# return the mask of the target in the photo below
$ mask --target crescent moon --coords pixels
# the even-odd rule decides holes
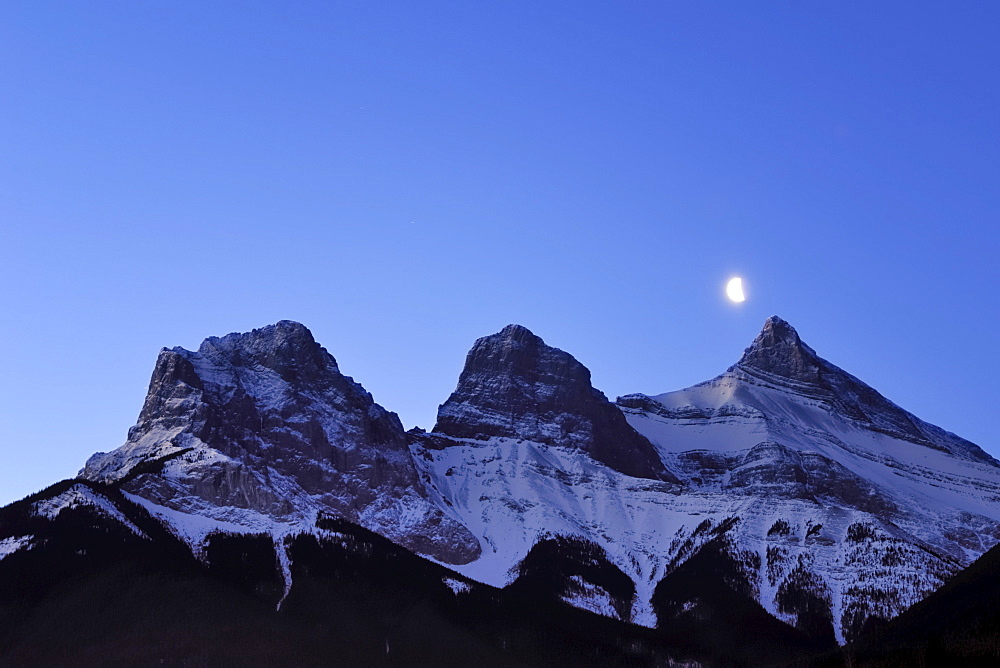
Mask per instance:
[[[726,284],[726,293],[731,302],[738,303],[745,301],[746,297],[743,289],[742,280],[740,277],[734,277]]]

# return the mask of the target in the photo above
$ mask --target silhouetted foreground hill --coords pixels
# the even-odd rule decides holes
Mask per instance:
[[[752,610],[728,622],[718,616],[691,638],[686,627],[662,630],[644,628],[575,608],[557,599],[571,587],[593,581],[613,589],[621,606],[631,604],[630,582],[592,543],[556,538],[541,542],[522,563],[516,581],[503,590],[476,583],[348,521],[322,517],[315,533],[286,538],[293,584],[287,594],[271,536],[212,534],[198,559],[150,513],[112,486],[75,480],[64,482],[0,510],[0,540],[30,536],[30,549],[15,549],[0,560],[0,665],[27,665],[427,665],[484,666],[609,665],[654,666],[688,658],[719,665],[769,663],[795,658],[811,643],[785,624],[767,643],[741,643],[777,623],[753,601],[728,588],[721,591],[734,607]],[[56,507],[74,494],[88,501]]]

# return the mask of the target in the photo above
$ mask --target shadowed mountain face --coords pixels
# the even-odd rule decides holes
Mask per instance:
[[[471,439],[505,437],[576,449],[616,470],[631,476],[675,481],[673,477],[663,466],[649,442],[628,425],[619,409],[607,400],[604,394],[592,387],[589,370],[568,353],[547,345],[527,329],[517,325],[508,325],[500,333],[478,339],[468,355],[455,392],[439,409],[435,432],[454,438]]]
[[[103,482],[123,481],[124,488],[157,503],[186,512],[252,523],[255,515],[282,521],[311,521],[319,511],[333,512],[381,531],[404,544],[448,562],[465,562],[478,555],[478,543],[469,533],[426,499],[397,416],[379,406],[361,386],[341,373],[335,359],[298,323],[285,321],[250,332],[206,339],[196,353],[179,348],[161,351],[138,423],[130,430],[127,443],[114,452],[92,456],[80,476]]]

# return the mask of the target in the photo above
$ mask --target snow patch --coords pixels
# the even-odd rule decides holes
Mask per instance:
[[[183,512],[154,503],[142,497],[125,492],[126,497],[145,508],[150,514],[164,522],[175,535],[189,545],[196,555],[200,555],[204,547],[206,537],[213,532],[220,532],[234,534],[263,534],[282,537],[298,527],[278,522],[266,515],[245,509],[230,508],[229,516],[240,519],[238,522],[216,519],[202,515]]]
[[[28,548],[34,537],[33,535],[16,537],[10,537],[0,540],[0,560],[21,549]]]
[[[274,544],[279,566],[283,580],[283,592],[281,597],[276,606],[276,610],[280,611],[281,607],[288,595],[292,586],[291,565],[291,561],[286,542],[287,534],[274,537]]]
[[[117,521],[141,538],[148,539],[148,536],[133,523],[106,497],[81,484],[76,484],[64,492],[51,498],[34,503],[33,508],[36,515],[50,519],[55,519],[65,508],[74,508],[82,506],[89,506],[97,509],[100,513]]]
[[[597,614],[613,618],[619,618],[610,594],[604,589],[587,581],[576,575],[570,577],[571,584],[568,588],[568,592],[560,598],[575,607],[593,612]]]
[[[452,590],[456,595],[471,591],[471,584],[449,577],[442,578],[442,582]]]

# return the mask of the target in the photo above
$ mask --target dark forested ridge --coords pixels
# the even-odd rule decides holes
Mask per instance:
[[[0,539],[31,536],[31,548],[14,550],[0,561],[0,662],[4,665],[104,665],[108,664],[239,665],[603,665],[654,666],[685,659],[728,664],[739,653],[738,645],[720,646],[715,632],[688,642],[669,629],[649,629],[574,608],[558,599],[577,578],[608,590],[623,614],[632,602],[632,584],[592,543],[557,537],[541,542],[519,567],[515,581],[503,590],[480,584],[417,555],[379,535],[341,519],[322,517],[315,533],[286,538],[293,584],[287,593],[271,536],[210,534],[199,557],[144,509],[112,486],[74,480],[64,482],[0,510]],[[87,503],[71,504],[47,515],[37,506],[74,488],[108,507],[100,511]],[[769,658],[792,658],[802,649],[802,638],[788,626],[788,638],[771,646]]]
[[[772,618],[753,598],[755,564],[743,562],[726,542],[727,523],[706,531],[706,541],[681,563],[668,569],[652,597],[659,628],[649,629],[571,607],[562,600],[580,587],[601,589],[619,617],[629,619],[635,586],[596,545],[578,537],[551,536],[539,542],[512,573],[514,581],[503,590],[477,583],[355,524],[328,515],[320,518],[316,532],[290,536],[278,547],[269,535],[209,534],[198,557],[157,519],[112,486],[72,479],[0,510],[0,541],[30,536],[30,548],[13,550],[0,560],[0,665],[287,665],[314,665],[657,666],[696,661],[702,665],[873,666],[998,665],[1000,661],[1000,548],[995,548],[920,604],[843,648],[834,648],[826,618],[801,616],[798,630]],[[107,508],[81,503],[40,512],[46,501],[76,488]],[[289,590],[279,564],[278,548],[289,555],[292,584]]]

